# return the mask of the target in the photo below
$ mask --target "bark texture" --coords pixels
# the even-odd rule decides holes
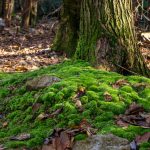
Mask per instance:
[[[120,72],[125,74],[131,71],[139,73],[139,74],[148,75],[149,73],[145,64],[143,58],[140,53],[137,43],[136,35],[134,29],[134,25],[132,11],[132,5],[131,0],[92,0],[83,0],[81,8],[80,32],[80,36],[77,49],[76,56],[78,58],[83,59],[97,65],[101,68],[106,68],[104,69]]]
[[[22,27],[24,30],[28,30],[30,21],[30,16],[32,5],[32,0],[24,0],[23,3],[22,17]]]
[[[138,47],[137,42],[136,35],[134,29],[134,25],[132,11],[132,4],[131,0],[83,0],[79,2],[81,2],[80,11],[79,15],[79,8],[76,15],[71,13],[75,5],[78,5],[74,2],[73,4],[70,0],[64,0],[64,13],[62,17],[63,18],[55,41],[56,49],[63,50],[70,54],[74,54],[73,50],[75,49],[77,42],[77,47],[75,53],[75,58],[84,60],[88,61],[99,68],[101,68],[112,71],[116,71],[123,74],[141,74],[146,76],[150,76],[150,72],[147,67],[145,63]],[[79,30],[76,24],[80,23]],[[80,21],[76,20],[80,17]],[[77,34],[79,32],[79,40]],[[75,38],[75,45],[73,43]]]
[[[64,0],[63,7],[63,11],[62,9],[61,16],[62,18],[60,24],[59,29],[54,40],[54,44],[53,49],[55,49],[57,51],[61,51],[65,52],[68,56],[73,56],[73,55],[75,52],[77,44],[78,34],[79,28],[80,12],[81,0]]]
[[[3,2],[3,9],[2,7],[3,11],[3,17],[5,21],[6,26],[10,26],[11,23],[11,19],[14,6],[14,0],[6,0],[4,1]]]
[[[30,18],[30,24],[33,28],[36,24],[37,18],[37,12],[38,0],[32,0],[32,4]]]

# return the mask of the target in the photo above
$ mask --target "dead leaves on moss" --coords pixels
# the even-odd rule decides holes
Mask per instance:
[[[69,132],[70,131],[66,131],[62,129],[55,129],[52,134],[51,134],[49,138],[45,139],[44,146],[43,144],[42,150],[63,150],[70,149],[72,146],[73,142],[73,138]]]
[[[22,133],[22,134],[16,136],[10,137],[10,140],[22,141],[27,140],[31,138],[31,135],[26,133]]]
[[[70,129],[55,129],[51,135],[47,138],[45,139],[44,146],[43,144],[42,150],[64,150],[71,149],[73,145],[74,141],[74,136],[81,133],[87,134],[87,136],[90,136],[96,133],[96,130],[92,128],[90,124],[86,121],[88,120],[82,120],[80,124],[74,128]]]
[[[128,81],[124,79],[121,79],[117,80],[113,85],[112,83],[112,87],[117,89],[121,87],[121,86],[128,85],[129,85]]]
[[[37,119],[42,120],[55,117],[56,115],[60,114],[63,110],[63,108],[60,108],[50,114],[42,113],[37,117]]]
[[[74,102],[76,107],[77,107],[80,112],[84,111],[83,110],[82,102],[80,100],[81,97],[85,95],[86,91],[85,87],[79,87],[77,91],[77,94],[73,97],[72,98],[73,102]]]
[[[116,117],[116,121],[117,125],[124,127],[128,127],[126,126],[131,125],[139,126],[143,128],[150,128],[150,114],[145,112],[144,113],[144,108],[141,106],[135,103],[132,103],[126,111],[124,115],[122,115],[122,114]]]
[[[106,92],[105,91],[104,96],[105,101],[109,102],[112,101],[112,97],[110,93]]]
[[[137,144],[138,145],[142,143],[150,141],[150,132],[147,132],[142,135],[138,135],[135,139],[135,140]]]

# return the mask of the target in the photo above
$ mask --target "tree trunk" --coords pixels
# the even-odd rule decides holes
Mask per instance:
[[[73,56],[75,52],[77,44],[78,34],[79,29],[80,11],[80,6],[81,0],[64,0],[63,9],[61,13],[62,20],[61,20],[59,29],[54,40],[54,44],[53,49],[55,49],[57,51],[62,51],[66,53],[68,57],[69,56]]]
[[[6,26],[10,26],[11,23],[11,19],[14,6],[14,0],[6,0],[4,1],[3,2],[3,9],[2,7],[3,11],[3,17],[5,21]]]
[[[32,0],[24,0],[23,3],[22,19],[22,27],[23,29],[28,31],[29,27],[30,16],[32,5]]]
[[[37,12],[38,0],[33,0],[31,9],[30,20],[30,24],[33,28],[36,24],[37,18]]]
[[[0,17],[2,17],[2,7],[3,3],[4,2],[0,1]]]
[[[80,23],[79,38],[75,54],[76,59],[82,59],[88,61],[93,64],[101,68],[112,71],[116,71],[125,74],[136,72],[137,74],[141,74],[146,76],[150,75],[148,70],[145,64],[142,56],[137,45],[137,41],[136,36],[134,29],[134,25],[132,11],[132,5],[131,0],[82,0],[81,4],[80,17]],[[73,4],[70,3],[69,9],[73,9]],[[65,36],[67,37],[70,35],[66,32]],[[58,42],[60,48],[63,44]],[[67,39],[63,39],[63,43],[65,43]],[[76,20],[75,23],[79,23]],[[65,22],[68,23],[68,20]],[[71,13],[69,16],[71,17]],[[73,49],[69,49],[70,51]],[[64,31],[63,29],[60,30]],[[65,5],[65,0],[64,3]]]

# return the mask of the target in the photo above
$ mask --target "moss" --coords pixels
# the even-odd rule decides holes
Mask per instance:
[[[4,88],[1,88],[0,93],[0,97],[1,99],[4,98],[10,94],[8,93],[10,93],[8,89]]]
[[[83,104],[89,103],[88,102],[88,96],[82,96],[80,99]]]
[[[150,95],[149,86],[144,87],[142,90],[137,90],[131,85],[138,83],[150,84],[150,79],[137,76],[131,76],[125,77],[116,73],[97,70],[89,66],[89,64],[82,61],[66,61],[66,62],[35,71],[22,74],[20,73],[10,74],[0,73],[0,107],[0,113],[2,112],[5,116],[5,118],[0,120],[0,127],[2,127],[3,121],[8,121],[8,126],[4,128],[0,128],[0,142],[9,148],[7,149],[24,147],[29,148],[34,148],[37,146],[42,144],[45,138],[51,134],[54,128],[71,128],[79,125],[82,120],[86,119],[93,127],[98,129],[98,133],[111,133],[126,138],[131,141],[135,138],[136,135],[142,134],[145,132],[149,132],[149,129],[143,129],[139,127],[131,126],[127,128],[122,128],[115,125],[114,116],[124,113],[127,107],[134,101],[143,106],[148,113],[150,110]],[[56,83],[49,87],[35,91],[26,91],[24,84],[27,80],[35,77],[44,75],[45,74],[52,75],[61,78],[61,82]],[[82,104],[83,112],[80,112],[72,98],[77,94],[79,87],[84,87],[87,92],[79,98]],[[31,133],[31,139],[21,142],[10,141],[9,137],[16,135],[22,133]],[[53,118],[42,120],[41,121],[35,118],[42,113],[50,113],[55,111],[60,108],[64,110]],[[117,89],[112,87],[112,83],[114,83],[120,79],[126,79],[130,84]],[[104,92],[109,92],[113,99],[109,102],[105,101]],[[33,104],[40,103],[39,109],[33,111]],[[75,137],[77,140],[84,139],[82,134]],[[148,147],[148,143],[141,144],[141,148]],[[10,86],[14,86],[14,90],[10,91]]]
[[[87,136],[86,134],[79,134],[75,136],[75,140],[77,141],[84,140],[88,137]]]
[[[86,94],[89,100],[98,100],[99,98],[98,94],[96,92],[92,91],[87,91]]]

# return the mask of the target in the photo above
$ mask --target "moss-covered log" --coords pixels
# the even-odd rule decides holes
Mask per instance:
[[[61,19],[62,17],[60,24],[59,29],[54,40],[53,50],[54,48],[57,51],[65,52],[67,55],[68,56],[73,56],[74,53],[76,49],[78,37],[79,26],[80,14],[80,6],[81,1],[79,0],[73,0],[75,1],[69,0],[64,0],[63,9],[61,13]]]

